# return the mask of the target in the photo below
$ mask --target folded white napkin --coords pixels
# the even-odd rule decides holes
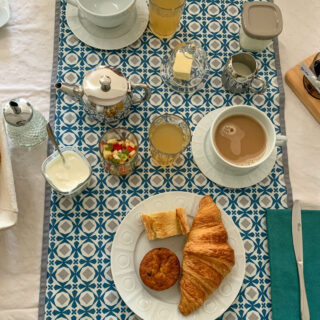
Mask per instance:
[[[18,214],[18,210],[15,189],[11,163],[10,152],[8,147],[7,140],[2,112],[0,112],[0,151],[1,155],[0,170],[0,230],[13,226],[17,221]]]
[[[9,5],[7,0],[0,0],[0,27],[1,27],[7,23],[10,17],[10,12]]]

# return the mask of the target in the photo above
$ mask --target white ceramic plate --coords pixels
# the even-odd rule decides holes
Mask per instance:
[[[113,50],[120,49],[129,45],[138,40],[147,27],[149,14],[148,7],[145,0],[136,0],[135,9],[130,17],[122,25],[112,28],[103,28],[93,24],[85,19],[79,16],[77,7],[67,4],[66,11],[66,16],[68,24],[71,30],[78,38],[80,40],[86,44],[95,48],[107,50]]]
[[[193,157],[197,165],[203,174],[212,181],[218,184],[218,185],[230,188],[242,188],[251,186],[259,182],[269,175],[275,163],[277,152],[275,148],[270,157],[261,165],[249,173],[242,175],[235,175],[230,172],[227,167],[221,164],[217,161],[215,161],[215,156],[211,150],[210,141],[210,129],[213,119],[226,107],[222,107],[209,113],[200,120],[193,134],[191,146]]]
[[[153,196],[143,201],[130,211],[124,219],[118,229],[113,242],[111,253],[111,270],[116,287],[122,298],[131,310],[144,320],[188,319],[197,320],[212,320],[220,316],[231,305],[238,294],[242,284],[245,272],[245,253],[243,243],[239,231],[229,216],[222,211],[222,218],[229,237],[229,242],[235,253],[235,265],[216,291],[209,297],[202,307],[187,317],[183,316],[178,309],[180,299],[179,280],[173,287],[163,291],[155,291],[145,286],[140,279],[139,272],[140,263],[145,254],[151,249],[161,247],[168,248],[174,252],[182,264],[182,253],[186,236],[179,236],[149,241],[145,232],[140,218],[140,214],[172,209],[181,206],[185,207],[190,224],[197,212],[201,195],[184,192],[168,192]]]

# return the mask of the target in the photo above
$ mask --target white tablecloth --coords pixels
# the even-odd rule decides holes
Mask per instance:
[[[0,232],[0,320],[28,320],[37,318],[38,307],[43,219],[44,183],[40,170],[41,164],[46,156],[46,143],[34,149],[27,151],[13,148],[11,153],[19,211],[18,223],[13,228]],[[45,1],[32,0],[28,1],[10,1],[11,17],[9,23],[0,30],[0,104],[16,97],[25,97],[48,118],[50,85],[53,49],[53,39],[55,7],[54,0]],[[286,104],[286,123],[288,139],[289,170],[294,199],[301,199],[306,207],[320,207],[320,126],[285,84]],[[284,29],[279,38],[281,65],[283,74],[292,67],[315,52],[319,51],[320,27],[319,29],[320,4],[319,0],[309,0],[305,2],[298,0],[276,1],[282,11],[284,22]]]

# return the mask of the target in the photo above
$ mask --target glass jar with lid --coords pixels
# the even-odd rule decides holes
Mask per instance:
[[[46,127],[47,122],[42,114],[33,108],[29,101],[23,98],[17,98],[11,100],[5,105],[3,107],[3,113],[6,124],[8,134],[10,138],[14,145],[21,147],[32,147],[41,143],[47,138],[47,134]]]
[[[242,9],[240,36],[240,47],[244,50],[254,52],[261,51],[267,48],[271,41],[281,33],[283,26],[282,15],[279,7],[273,3],[265,2],[258,2],[254,1],[244,3]]]
[[[169,55],[165,56],[162,62],[160,70],[160,74],[165,84],[175,91],[183,93],[192,93],[203,88],[207,80],[208,80],[209,70],[207,58],[207,54],[198,41],[192,40],[194,41],[180,43],[173,49]],[[177,60],[178,62],[182,56],[184,58],[179,63],[182,69],[178,72],[187,77],[178,77],[175,73],[175,65]],[[186,66],[189,65],[189,68]]]

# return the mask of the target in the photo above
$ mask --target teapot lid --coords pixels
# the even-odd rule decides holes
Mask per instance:
[[[8,124],[18,127],[25,125],[26,123],[30,121],[33,115],[33,109],[30,103],[30,102],[25,99],[21,98],[16,98],[18,99],[13,99],[8,102],[3,108],[3,114],[5,119]]]
[[[124,98],[127,93],[128,89],[128,84],[127,80],[124,76],[119,70],[115,69],[105,66],[100,66],[88,72],[84,78],[83,83],[83,88],[84,94],[88,97],[89,101],[97,105],[110,106],[118,103]]]

